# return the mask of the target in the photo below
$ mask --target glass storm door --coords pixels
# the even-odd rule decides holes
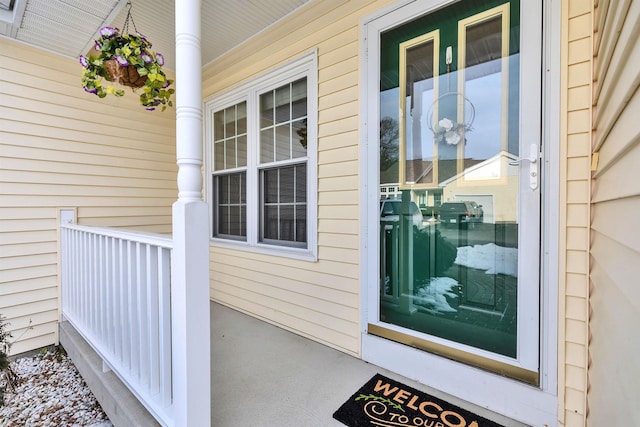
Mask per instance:
[[[482,1],[460,1],[385,31],[380,34],[379,243],[379,289],[370,312],[367,332],[534,384],[538,384],[539,333],[540,197],[539,189],[540,95],[540,53],[528,47],[520,35],[520,3],[516,1]]]

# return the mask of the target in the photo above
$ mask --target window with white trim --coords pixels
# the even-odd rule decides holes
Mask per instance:
[[[316,258],[317,206],[317,53],[313,51],[294,61],[238,86],[226,93],[206,100],[206,138],[208,185],[207,195],[211,216],[211,237],[214,244],[244,248],[264,252],[277,252],[295,257]]]

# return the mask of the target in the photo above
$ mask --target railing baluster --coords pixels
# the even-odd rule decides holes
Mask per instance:
[[[131,324],[131,369],[133,377],[140,381],[140,366],[139,361],[141,332],[140,329],[140,311],[139,302],[140,298],[139,294],[140,272],[140,243],[136,242],[134,245],[134,251],[132,259],[132,265],[133,271],[130,296]]]
[[[159,276],[158,287],[159,293],[158,297],[160,334],[159,335],[159,353],[160,359],[159,374],[161,401],[162,405],[169,405],[172,397],[171,392],[171,352],[165,350],[171,348],[171,329],[170,272],[171,254],[169,249],[163,248],[159,248],[158,253],[158,266]]]
[[[117,239],[113,238],[110,238],[110,298],[111,308],[108,313],[108,327],[110,334],[109,345],[113,355],[117,354],[116,343],[117,332],[119,329],[117,313],[118,304],[117,293],[118,282],[117,267],[118,263],[117,250]]]
[[[116,361],[122,363],[123,359],[122,354],[122,346],[124,323],[122,306],[123,308],[122,294],[124,273],[123,256],[123,243],[122,239],[114,238],[114,276],[115,280],[114,287],[115,291],[114,298],[114,305],[115,311],[114,315],[115,319],[114,330],[114,353]]]
[[[80,268],[82,272],[81,279],[78,284],[81,297],[79,308],[82,320],[85,324],[89,325],[88,312],[87,307],[89,303],[89,286],[88,286],[90,278],[90,257],[88,253],[89,247],[89,236],[87,233],[83,233],[81,240],[82,240],[82,244],[79,256],[79,261],[81,264]]]
[[[159,354],[161,350],[158,346],[159,337],[158,310],[158,248],[154,247],[148,246],[147,259],[147,269],[148,273],[147,288],[147,299],[148,321],[149,332],[148,337],[148,353],[147,358],[149,369],[149,384],[151,392],[155,395],[159,390]]]
[[[124,272],[124,279],[122,285],[122,315],[124,322],[122,330],[122,356],[124,360],[123,366],[130,372],[131,370],[131,296],[130,292],[133,287],[132,280],[133,275],[131,253],[131,248],[132,244],[131,240],[126,240],[123,258],[126,265],[122,266]]]
[[[147,285],[149,278],[149,265],[148,258],[149,254],[148,245],[141,245],[141,252],[139,260],[139,272],[140,270],[138,285],[139,298],[138,303],[139,316],[140,338],[139,344],[140,348],[139,360],[140,368],[140,379],[142,384],[149,385],[149,366],[148,362],[149,348],[149,337],[150,333],[149,326],[149,317],[147,299]]]
[[[99,340],[104,340],[106,336],[106,327],[105,314],[107,307],[106,307],[108,299],[106,297],[106,281],[105,274],[106,266],[105,253],[106,237],[99,235],[96,242],[96,250],[98,262],[98,276],[96,297],[95,307],[97,318],[98,329],[100,336]]]
[[[99,270],[100,260],[98,256],[97,245],[98,235],[92,233],[91,246],[91,255],[93,260],[91,264],[92,266],[92,277],[90,281],[91,287],[91,295],[89,309],[91,320],[90,324],[94,333],[99,331],[98,318],[98,314],[96,310],[98,295],[97,297],[99,278]]]

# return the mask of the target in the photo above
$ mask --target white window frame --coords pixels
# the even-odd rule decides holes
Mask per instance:
[[[213,151],[213,113],[244,101],[247,101],[247,162],[246,173],[247,231],[246,242],[209,235],[212,246],[286,257],[308,261],[317,261],[317,139],[318,105],[318,71],[317,50],[315,49],[295,59],[239,84],[222,93],[207,98],[204,103],[205,121],[205,196],[209,209],[209,221],[213,220],[214,201],[212,197]],[[302,160],[306,161],[307,169],[307,248],[302,248],[276,244],[260,242],[260,196],[259,171],[265,168],[260,164],[259,149],[259,98],[264,92],[306,77],[307,81],[307,156],[294,159],[290,162],[298,163]]]

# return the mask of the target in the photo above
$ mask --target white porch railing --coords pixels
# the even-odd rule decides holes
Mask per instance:
[[[166,236],[61,223],[62,314],[97,352],[105,362],[158,421],[162,425],[173,426],[173,418],[171,340],[170,271],[172,240]]]

